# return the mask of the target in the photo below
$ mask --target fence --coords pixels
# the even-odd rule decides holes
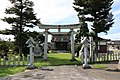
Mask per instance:
[[[112,52],[114,53],[100,53],[92,55],[90,61],[88,62],[98,62],[111,61],[119,60],[120,53],[116,53]]]
[[[7,57],[5,55],[2,59],[0,56],[0,66],[24,66],[28,65],[30,57],[29,54],[27,57],[23,56],[22,57],[14,55],[10,56]],[[88,61],[91,62],[98,62],[111,61],[119,60],[120,54],[120,53],[116,53],[112,52],[113,53],[99,53],[97,56],[96,54],[92,55],[90,60]]]
[[[2,59],[0,56],[0,66],[26,66],[29,62],[29,54],[27,57],[23,56],[22,57],[14,55],[10,56],[6,56],[8,57],[4,56]]]

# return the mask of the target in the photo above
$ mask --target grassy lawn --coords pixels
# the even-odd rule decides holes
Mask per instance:
[[[43,59],[38,57],[34,59],[36,60],[34,62],[35,66],[39,67],[46,66],[52,66],[67,65],[79,65],[80,63],[80,59],[78,58],[76,58],[77,61],[70,62],[72,61],[70,61],[71,57],[71,54],[69,53],[49,53],[48,56],[48,61],[43,61]],[[25,66],[21,67],[1,67],[0,65],[0,77],[10,75],[24,71],[26,68]]]
[[[92,67],[95,68],[101,69],[106,68],[107,68],[107,65],[103,64],[93,64]]]
[[[78,61],[75,61],[71,62],[70,60],[71,58],[71,54],[69,53],[58,53],[60,54],[56,53],[53,53],[51,54],[52,53],[48,54],[48,61],[43,61],[42,59],[38,58],[35,59],[35,66],[39,67],[44,66],[53,66],[66,65],[79,65],[80,63],[80,59],[78,58],[75,59]]]
[[[26,68],[24,67],[0,67],[0,77],[1,77],[14,74],[17,73],[24,71],[25,71]]]

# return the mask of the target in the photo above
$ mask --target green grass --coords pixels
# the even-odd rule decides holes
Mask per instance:
[[[38,67],[47,66],[52,66],[67,65],[79,65],[80,64],[80,60],[81,59],[77,58],[76,57],[77,61],[73,61],[73,62],[70,61],[71,57],[71,54],[69,53],[49,53],[48,56],[48,61],[43,61],[43,58],[37,58],[39,57],[35,58],[34,65]],[[14,74],[24,71],[25,71],[26,67],[25,66],[21,67],[1,67],[0,65],[0,77]]]
[[[108,67],[104,64],[96,64],[92,65],[94,67],[92,68],[104,69],[102,68],[106,68]]]
[[[80,59],[78,58],[76,58],[77,61],[70,62],[72,61],[70,61],[71,57],[71,54],[69,53],[58,53],[60,54],[56,53],[53,53],[51,54],[52,53],[48,54],[48,61],[43,61],[43,60],[39,58],[35,59],[35,65],[39,67],[42,66],[53,66],[66,65],[79,65],[80,63]]]
[[[80,59],[78,58],[76,58],[77,61],[70,62],[72,61],[70,61],[71,57],[71,54],[69,53],[49,53],[48,56],[48,61],[44,61],[43,58],[36,57],[34,63],[34,65],[38,67],[47,66],[53,66],[68,65],[80,65],[81,63],[80,64]],[[0,65],[0,77],[1,77],[14,74],[21,72],[26,70],[26,66],[18,67],[1,67]],[[96,64],[91,65],[95,68],[101,69],[106,68],[108,67],[104,64],[98,64],[100,63]]]
[[[0,77],[11,75],[17,73],[24,71],[26,68],[24,67],[0,67]]]

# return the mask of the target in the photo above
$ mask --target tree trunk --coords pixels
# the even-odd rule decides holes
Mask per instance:
[[[19,31],[18,37],[19,45],[18,43],[19,49],[19,54],[22,58],[22,41],[21,32]]]
[[[19,53],[22,58],[22,47],[20,45],[19,49]]]
[[[21,7],[20,20],[20,25],[19,38],[19,53],[21,57],[22,55],[22,31],[23,19],[23,14],[22,16],[23,12],[23,7],[22,9],[23,4],[22,0],[21,1]]]

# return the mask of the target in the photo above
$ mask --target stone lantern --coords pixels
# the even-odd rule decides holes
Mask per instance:
[[[88,42],[87,37],[84,37],[82,41],[81,39],[81,43],[83,44],[84,48],[84,55],[83,53],[84,57],[84,62],[83,67],[84,69],[88,69],[92,67],[88,64],[87,58],[88,54]]]
[[[27,68],[30,69],[36,68],[35,67],[33,64],[34,60],[34,56],[33,49],[35,43],[36,43],[31,36],[26,43],[27,44],[29,45],[26,47],[29,47],[30,53],[30,61]]]

